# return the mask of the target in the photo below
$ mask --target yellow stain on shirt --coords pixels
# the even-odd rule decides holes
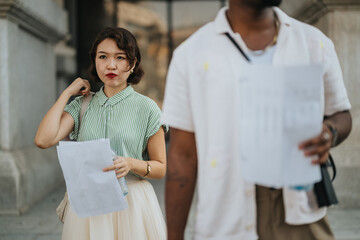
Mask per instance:
[[[324,47],[323,41],[320,41],[320,46],[322,50]]]
[[[211,162],[211,167],[214,168],[217,166],[217,162],[216,159],[213,159]]]
[[[207,62],[205,62],[203,66],[203,67],[206,72],[209,68],[209,63]]]

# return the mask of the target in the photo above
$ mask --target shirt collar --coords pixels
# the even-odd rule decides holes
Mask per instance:
[[[227,32],[233,35],[234,33],[230,25],[226,16],[226,12],[228,9],[228,7],[222,7],[224,8],[220,9],[215,19],[215,30],[217,34],[223,34]],[[288,28],[291,24],[290,17],[286,14],[280,9],[277,7],[273,7],[274,10],[277,15],[280,22],[280,26],[286,25]]]
[[[216,17],[214,23],[215,21],[215,30],[217,34],[222,34],[227,32],[232,33],[234,33],[233,32],[229,23],[226,16],[226,12],[228,9],[228,7],[224,7],[220,9]]]
[[[130,95],[134,92],[134,90],[131,85],[128,85],[127,87],[113,96],[109,98],[106,96],[103,90],[104,87],[101,87],[101,88],[96,95],[98,99],[98,103],[103,106],[106,102],[107,103],[111,105],[115,105],[116,104]]]

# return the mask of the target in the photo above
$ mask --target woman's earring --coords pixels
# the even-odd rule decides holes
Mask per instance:
[[[131,75],[133,73],[133,69],[131,69],[130,72]]]

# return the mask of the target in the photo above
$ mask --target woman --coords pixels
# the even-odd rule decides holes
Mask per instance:
[[[90,83],[86,80],[78,78],[62,93],[57,101],[45,116],[38,129],[35,139],[35,144],[41,148],[51,147],[67,136],[74,140],[81,141],[109,138],[112,149],[117,155],[113,165],[107,167],[102,171],[113,171],[117,174],[117,178],[126,177],[128,188],[127,200],[128,208],[122,211],[86,218],[81,218],[74,213],[70,205],[66,212],[62,239],[74,239],[78,240],[92,239],[157,240],[166,238],[166,228],[159,204],[152,186],[144,177],[158,179],[164,177],[166,170],[166,160],[164,130],[160,122],[160,110],[154,101],[134,91],[130,84],[137,84],[143,76],[143,71],[140,66],[141,57],[136,40],[130,32],[121,28],[108,28],[99,33],[90,51],[90,72],[95,81],[101,81],[104,85],[92,98],[79,126],[79,114],[84,95],[90,94]],[[75,95],[83,95],[74,99],[70,104],[66,105],[70,97]]]

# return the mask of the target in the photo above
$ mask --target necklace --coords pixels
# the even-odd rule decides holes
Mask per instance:
[[[270,47],[274,46],[277,42],[279,32],[280,24],[279,20],[277,16],[274,11],[275,30],[275,34],[271,43],[264,48],[265,49],[259,50],[254,50],[256,51],[250,50],[250,52],[251,54],[257,56],[263,55]]]

